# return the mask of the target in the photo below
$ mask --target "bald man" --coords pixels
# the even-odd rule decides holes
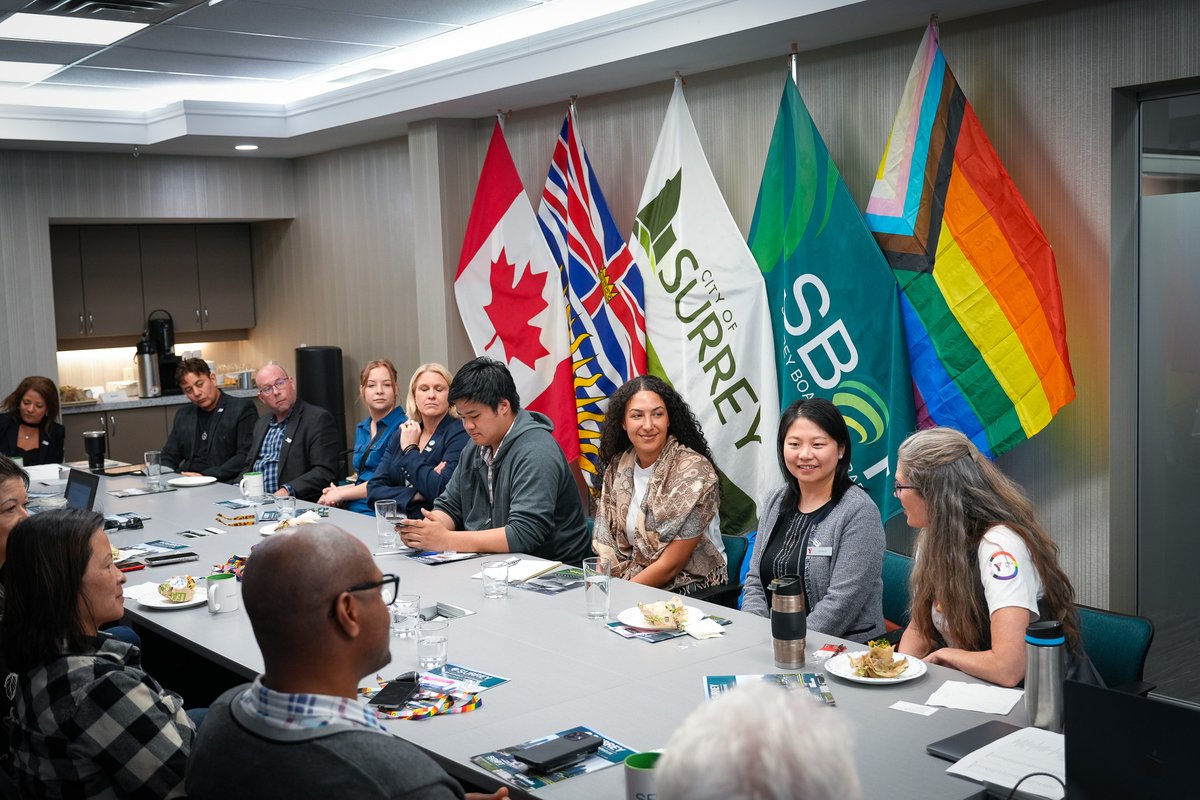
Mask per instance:
[[[255,548],[244,573],[242,596],[266,669],[253,683],[234,688],[215,700],[193,745],[186,776],[187,795],[193,798],[259,798],[281,796],[299,800],[335,797],[449,800],[464,797],[461,787],[428,756],[411,744],[387,732],[367,704],[357,698],[359,679],[380,670],[390,662],[389,603],[395,596],[399,578],[381,573],[364,544],[336,526],[317,523],[265,541]],[[466,795],[475,800],[506,797],[507,789],[492,795]]]

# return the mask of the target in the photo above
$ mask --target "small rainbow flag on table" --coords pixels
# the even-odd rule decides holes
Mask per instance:
[[[886,256],[902,290],[901,305],[921,428],[935,424],[956,428],[970,437],[982,451],[994,457],[1038,433],[1075,394],[1055,258],[1046,237],[1009,177],[947,64],[939,45],[936,24],[930,23],[911,68],[866,212],[866,222]]]

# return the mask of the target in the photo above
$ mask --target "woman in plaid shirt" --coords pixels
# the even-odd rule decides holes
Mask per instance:
[[[139,649],[99,632],[99,626],[122,618],[124,574],[115,568],[100,514],[73,509],[45,512],[20,523],[8,538],[6,575],[6,611],[0,629],[7,668],[12,672],[5,684],[14,701],[13,760],[23,794],[33,798],[162,798],[182,795],[186,762],[195,732],[180,697],[164,689],[141,669]]]

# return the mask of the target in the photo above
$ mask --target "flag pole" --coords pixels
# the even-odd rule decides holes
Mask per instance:
[[[790,72],[793,82],[798,86],[797,68],[798,62],[798,42],[791,42],[791,51],[788,59]]]

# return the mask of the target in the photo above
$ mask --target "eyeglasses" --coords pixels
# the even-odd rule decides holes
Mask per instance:
[[[378,589],[385,606],[389,606],[394,603],[398,592],[400,577],[394,574],[384,574],[380,580],[357,584],[346,589],[341,593],[348,593]],[[335,598],[331,607],[330,616],[335,618],[338,598]]]
[[[894,482],[894,496],[898,498],[901,496],[901,492],[906,489],[911,490],[917,490],[917,486],[902,484],[898,482]]]
[[[270,395],[282,390],[283,386],[290,380],[287,376],[267,385],[259,388],[259,395],[264,396]]]

